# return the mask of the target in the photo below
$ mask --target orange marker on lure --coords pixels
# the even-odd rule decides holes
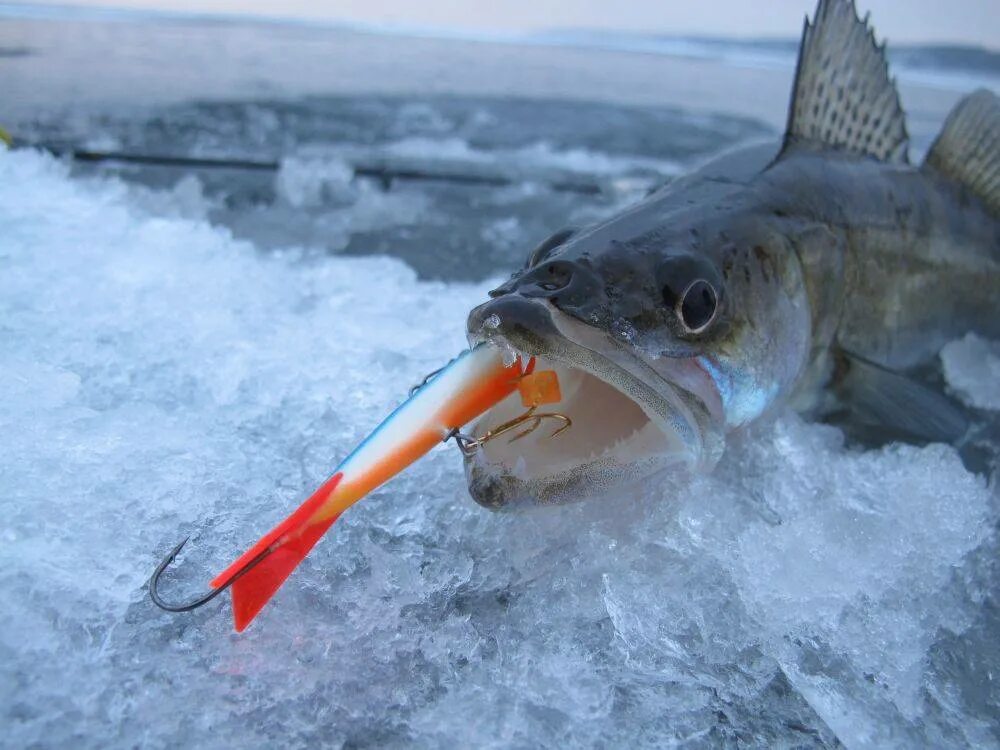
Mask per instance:
[[[150,581],[150,594],[155,604],[169,611],[186,611],[199,607],[231,586],[235,629],[242,632],[342,512],[464,426],[518,389],[523,403],[530,408],[560,400],[558,381],[553,371],[534,373],[534,357],[522,369],[520,359],[506,366],[497,347],[481,345],[457,358],[398,407],[343,461],[332,476],[294,512],[210,582],[212,590],[197,600],[178,605],[165,602],[158,593],[159,578],[183,547],[183,541],[161,562]]]
[[[521,397],[522,405],[529,408],[561,401],[561,393],[557,374],[551,370],[535,372],[526,372],[518,382],[517,387]]]

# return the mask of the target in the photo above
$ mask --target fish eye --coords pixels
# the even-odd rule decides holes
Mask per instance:
[[[697,279],[688,285],[675,304],[675,314],[687,333],[699,333],[706,329],[714,318],[718,307],[718,295],[712,284],[703,279]]]
[[[724,288],[721,276],[712,261],[705,257],[680,252],[665,259],[656,270],[656,281],[660,289],[666,314],[671,318],[675,332],[681,335],[691,335],[703,333],[718,317],[723,307]]]

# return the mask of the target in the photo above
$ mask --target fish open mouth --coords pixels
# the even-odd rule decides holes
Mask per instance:
[[[561,399],[556,403],[536,408],[531,418],[537,422],[513,429],[509,433],[488,441],[481,446],[487,461],[513,466],[515,474],[528,477],[576,469],[582,460],[589,463],[625,455],[633,457],[651,455],[680,447],[677,435],[658,428],[637,403],[611,384],[588,372],[548,358],[535,356],[534,370],[555,372],[560,385]],[[516,392],[491,409],[476,422],[473,433],[482,435],[525,414],[527,407]]]
[[[544,302],[512,296],[498,298],[474,310],[469,319],[470,340],[475,344],[487,342],[501,348],[509,360],[519,356],[523,364],[534,359],[532,372],[553,371],[559,383],[559,400],[530,408],[518,390],[490,409],[465,431],[475,441],[466,454],[466,468],[473,497],[482,504],[496,509],[519,501],[562,502],[580,499],[606,488],[644,478],[662,469],[696,463],[702,447],[700,423],[681,393],[597,329],[575,321]]]

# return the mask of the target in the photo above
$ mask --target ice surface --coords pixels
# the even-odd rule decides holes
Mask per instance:
[[[420,281],[400,260],[334,257],[305,249],[265,252],[204,220],[196,182],[162,193],[111,180],[70,178],[65,166],[33,152],[0,153],[0,505],[2,509],[0,683],[4,744],[13,747],[234,747],[837,746],[995,746],[999,745],[997,491],[945,446],[848,449],[838,430],[785,415],[735,441],[716,473],[685,488],[664,486],[590,503],[517,515],[491,515],[468,500],[456,450],[443,446],[340,520],[248,632],[235,636],[223,605],[171,616],[150,605],[143,584],[160,556],[185,533],[195,536],[169,585],[180,596],[196,590],[300,501],[417,381],[463,347],[463,317],[490,285]],[[955,348],[944,357],[950,384],[960,390],[980,365]],[[286,196],[306,202],[338,182],[329,175],[285,184]]]
[[[969,333],[964,338],[949,343],[942,349],[941,356],[944,373],[948,383],[968,405],[981,409],[1000,410],[1000,342],[990,341]]]

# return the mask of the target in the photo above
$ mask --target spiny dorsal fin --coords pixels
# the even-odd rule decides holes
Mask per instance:
[[[983,201],[994,215],[1000,216],[1000,98],[989,90],[981,89],[965,97],[951,112],[925,160],[926,165],[967,187]]]
[[[853,0],[819,0],[813,23],[805,22],[785,139],[785,147],[804,142],[870,156],[884,161],[906,163],[908,142],[904,115],[894,81],[889,76],[883,45],[877,45],[867,17],[859,21]]]

